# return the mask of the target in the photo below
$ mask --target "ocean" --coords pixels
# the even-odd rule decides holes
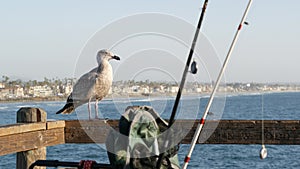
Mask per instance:
[[[259,157],[259,152],[262,145],[196,145],[188,169],[208,168],[262,168],[300,168],[300,145],[266,145],[268,152],[268,157],[262,161]],[[300,93],[296,92],[288,93],[263,93],[236,95],[218,95],[215,100],[210,110],[213,114],[207,118],[217,120],[224,119],[257,120],[267,119],[268,120],[300,120]],[[169,118],[170,114],[175,98],[173,97],[165,96],[161,97],[133,98],[116,98],[104,100],[99,103],[100,114],[102,118],[115,119],[119,119],[127,106],[134,105],[146,105],[151,106],[164,118]],[[0,125],[13,124],[16,120],[16,112],[22,107],[38,107],[44,109],[47,113],[48,119],[60,120],[79,119],[87,119],[87,106],[83,105],[74,113],[70,115],[56,115],[55,112],[63,106],[65,102],[19,102],[17,103],[0,103]],[[103,147],[105,145],[89,144],[65,144],[49,147],[47,149],[47,160],[78,161],[85,159],[95,160],[99,162],[109,163],[106,151]],[[206,104],[208,100],[208,96],[200,96],[184,96],[181,101],[178,110],[177,119],[188,119],[201,118]],[[16,164],[15,154],[8,154],[10,155],[0,156],[0,169],[8,169],[15,168]],[[190,145],[181,145],[179,152],[179,161],[182,163]]]

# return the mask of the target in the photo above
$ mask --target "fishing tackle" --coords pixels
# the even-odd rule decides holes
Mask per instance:
[[[266,150],[265,145],[262,145],[262,147],[260,151],[260,157],[261,159],[265,159],[267,156],[267,148]]]
[[[224,62],[212,92],[206,107],[202,118],[200,121],[200,125],[199,123],[198,125],[193,138],[191,144],[189,151],[186,157],[185,158],[184,163],[182,169],[186,169],[191,158],[191,156],[195,146],[200,134],[203,127],[210,108],[215,95],[218,87],[220,83],[221,78],[223,75],[227,66],[229,60],[232,52],[234,48],[241,29],[242,29],[242,25],[245,23],[245,19],[251,6],[252,2],[252,0],[249,0],[249,2],[247,6],[241,21],[238,27],[237,31],[235,35]]]
[[[267,156],[267,150],[264,144],[264,96],[262,93],[261,98],[261,104],[262,120],[262,147],[260,151],[260,157],[261,159],[265,159]]]

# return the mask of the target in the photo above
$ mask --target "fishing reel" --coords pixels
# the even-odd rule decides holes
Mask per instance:
[[[198,66],[196,61],[194,59],[193,61],[190,68],[190,73],[195,74],[196,74],[198,70]]]

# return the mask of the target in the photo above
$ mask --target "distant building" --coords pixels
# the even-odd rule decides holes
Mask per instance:
[[[14,92],[14,96],[18,98],[23,98],[24,96],[24,89],[21,87],[17,87]]]
[[[49,86],[45,85],[46,86],[36,86],[30,87],[29,92],[29,94],[33,97],[47,97],[55,95],[53,93],[53,91]]]
[[[68,95],[72,92],[73,86],[70,84],[69,84],[65,86],[64,94],[67,95]]]
[[[4,89],[5,88],[5,84],[0,82],[0,89]]]
[[[10,92],[10,90],[8,89],[0,89],[0,99],[3,99],[8,97]]]
[[[131,87],[132,93],[140,93],[140,86],[136,85]]]
[[[179,89],[179,87],[177,86],[172,86],[168,88],[168,92],[173,93],[177,93]]]
[[[196,89],[195,87],[195,92],[200,93],[202,92],[202,88],[201,87],[197,87]]]
[[[163,93],[164,91],[164,86],[161,85],[153,87],[153,92]]]
[[[150,90],[148,86],[147,87],[143,87],[141,88],[142,94],[146,95],[145,94],[147,95],[148,94],[150,94]]]

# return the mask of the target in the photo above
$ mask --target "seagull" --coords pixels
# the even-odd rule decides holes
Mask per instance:
[[[96,58],[98,63],[98,67],[94,68],[89,72],[81,76],[78,81],[74,85],[72,93],[68,97],[65,106],[55,114],[69,114],[73,112],[76,108],[88,102],[89,119],[91,119],[91,101],[95,101],[95,118],[98,118],[98,101],[102,100],[108,93],[112,84],[113,78],[113,73],[112,68],[109,62],[110,59],[120,60],[120,57],[105,49],[104,49],[97,52]]]

